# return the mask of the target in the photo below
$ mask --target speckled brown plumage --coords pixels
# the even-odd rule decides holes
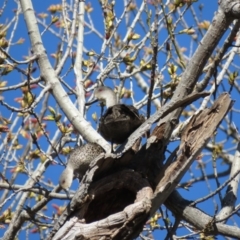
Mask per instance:
[[[62,173],[59,180],[59,183],[63,189],[67,189],[71,186],[72,182],[73,176],[77,176],[81,179],[83,177],[87,170],[92,160],[93,160],[100,154],[104,152],[104,150],[98,144],[92,143],[88,143],[84,145],[83,146],[74,148],[71,152],[67,162],[67,165],[65,169]]]
[[[117,104],[107,109],[103,116],[101,117],[99,125],[99,131],[102,136],[107,140],[114,143],[120,144],[124,142],[144,121],[144,117],[140,115],[139,114],[137,110],[137,109],[132,106],[121,104]]]
[[[107,109],[103,116],[100,118],[99,129],[100,134],[107,140],[113,143],[122,144],[145,120],[143,116],[139,115],[138,110],[134,107],[130,105],[118,104],[117,101],[116,95],[113,90],[105,86],[101,86],[96,88],[94,92],[95,97],[106,105]]]

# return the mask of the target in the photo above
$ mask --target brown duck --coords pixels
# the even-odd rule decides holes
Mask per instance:
[[[116,95],[113,90],[108,87],[104,86],[100,86],[95,89],[94,94],[97,99],[105,104],[107,108],[106,112],[103,115],[100,119],[99,127],[99,131],[102,136],[108,141],[119,144],[123,143],[145,120],[143,116],[138,114],[138,110],[134,107],[130,105],[120,104],[117,103],[117,99]]]
[[[85,174],[92,160],[93,160],[99,155],[105,151],[98,144],[92,143],[88,143],[84,145],[79,147],[79,146],[73,149],[70,154],[67,163],[66,167],[63,171],[59,179],[59,183],[62,188],[65,189],[69,189],[72,183],[73,177],[75,176],[81,179]]]

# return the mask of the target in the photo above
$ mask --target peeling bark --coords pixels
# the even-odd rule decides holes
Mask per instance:
[[[229,110],[232,104],[230,97],[226,92],[216,100],[210,109],[206,109],[193,116],[189,123],[182,132],[181,143],[175,161],[166,165],[163,163],[164,151],[161,150],[164,139],[164,132],[169,123],[162,124],[154,129],[151,137],[154,137],[155,141],[147,144],[138,151],[129,151],[119,158],[112,154],[107,156],[101,155],[93,164],[89,172],[85,177],[77,193],[60,219],[55,225],[54,229],[48,239],[76,239],[108,239],[131,239],[138,236],[142,229],[147,219],[152,215],[174,190],[184,174],[213,134],[220,123]]]

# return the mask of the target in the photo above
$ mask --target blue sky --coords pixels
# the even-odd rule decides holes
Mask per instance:
[[[20,19],[13,41],[14,42],[18,41],[19,38],[24,38],[25,40],[24,44],[11,47],[10,52],[16,59],[23,60],[23,56],[27,56],[31,49],[24,22],[23,15],[20,15]],[[179,191],[184,197],[190,200],[194,200],[209,194],[209,190],[205,181],[198,183],[188,190],[190,191],[180,189]],[[204,5],[204,9],[201,14],[200,20],[207,20],[211,22],[218,5],[218,1],[201,0],[194,4],[195,6]],[[95,27],[103,34],[103,19],[98,1],[93,1],[92,5],[94,9],[94,14],[92,14],[92,18],[95,23]],[[56,184],[58,183],[58,177],[63,169],[63,166],[55,165],[51,165],[47,170],[45,174],[45,180],[49,180]],[[43,42],[48,54],[50,54],[56,51],[56,46],[59,42],[56,37],[54,37],[49,33],[45,33],[43,36]],[[56,0],[44,1],[33,0],[33,3],[36,14],[46,12],[50,4],[56,4],[60,2]],[[97,40],[90,35],[85,36],[84,43],[87,48],[100,52],[102,42]],[[1,18],[0,24],[10,20],[12,16],[12,10],[16,8],[16,5],[14,1],[10,0],[6,9]],[[202,175],[201,171],[195,162],[188,173],[183,177],[182,182],[188,181],[191,177],[191,171],[194,173],[195,177]],[[21,91],[15,90],[3,95],[7,103],[17,106],[14,100],[15,97],[19,96],[20,92]],[[198,207],[203,209],[209,214],[214,215],[214,207],[212,199],[198,205]],[[19,73],[14,72],[2,78],[11,84],[15,84],[19,82]],[[189,49],[189,36],[183,35],[179,37],[179,43]],[[91,117],[92,113],[96,112],[99,114],[99,108],[96,103],[90,110],[87,116],[88,120],[95,126]],[[211,155],[203,160],[206,162],[206,173],[212,172]],[[54,200],[49,205],[48,211],[52,213],[55,211],[52,207],[52,203],[61,205],[68,203],[65,201]],[[48,122],[47,130],[49,131],[50,136],[53,136],[56,128],[55,124]],[[69,85],[74,88],[75,86],[74,76],[71,72],[66,79]],[[157,239],[164,239],[166,232],[164,231],[155,231],[154,234]],[[141,99],[143,95],[139,88],[135,89],[134,96],[137,101]],[[21,173],[17,179],[17,184],[24,184],[26,180],[26,176]],[[219,173],[227,168],[226,164],[222,164],[222,161],[217,161]],[[0,113],[4,116],[9,117],[11,113],[1,106],[0,107]],[[120,82],[107,79],[105,83],[109,86],[113,86],[113,84],[117,84]],[[237,93],[233,91],[233,97],[236,101],[235,106],[239,106],[239,98]],[[187,21],[189,19],[188,24],[195,28],[195,22],[191,22],[190,14],[185,15]],[[209,184],[211,190],[216,189],[216,182],[210,179]],[[46,150],[47,148],[47,142],[43,138],[40,142],[42,148]],[[168,149],[171,151],[176,147],[179,142],[175,142],[170,144]],[[160,58],[158,59],[159,69],[163,66],[165,59]],[[125,33],[125,28],[120,26],[119,32],[123,37]],[[159,44],[163,42],[166,36],[159,34]],[[51,106],[58,110],[53,98],[49,102]],[[233,120],[239,129],[240,125],[235,115],[233,115]],[[180,229],[177,235],[182,235],[187,233],[186,231]],[[72,189],[76,189],[78,185],[77,181],[75,179]],[[218,140],[224,140],[224,136],[219,132]],[[21,233],[18,239],[25,239],[25,233]],[[91,80],[94,81],[98,73],[94,73],[91,77]],[[120,6],[116,6],[116,12],[121,14]],[[230,142],[224,146],[228,148],[233,146]],[[223,183],[228,178],[221,178],[219,182]],[[126,86],[130,86],[130,81],[126,79]],[[36,239],[34,235],[30,233],[30,239]],[[238,218],[234,220],[240,225],[240,219]],[[0,236],[4,233],[4,229],[0,229]],[[219,205],[219,200],[217,196],[214,196],[215,199]],[[198,7],[195,8],[197,14],[200,14]],[[193,49],[197,48],[197,43],[193,44]],[[11,173],[7,172],[7,177],[11,178]],[[39,73],[37,70],[34,76],[37,77]],[[38,94],[40,89],[33,90]],[[38,164],[40,161],[35,161],[34,166]],[[171,214],[169,213],[170,220],[173,221]],[[66,71],[68,67],[66,65],[64,71]],[[189,57],[192,52],[188,51]],[[40,26],[41,32],[44,28]],[[165,225],[160,221],[161,226]],[[226,88],[228,91],[228,86],[226,83]],[[53,59],[50,56],[50,58],[53,63]],[[18,155],[21,156],[21,150]],[[62,158],[63,162],[65,159],[63,156]],[[233,221],[228,223],[232,225]],[[140,27],[136,30],[140,31]],[[155,111],[154,107],[151,111]],[[129,100],[123,102],[130,102]],[[221,192],[224,194],[225,190]],[[217,239],[224,239],[220,237]]]

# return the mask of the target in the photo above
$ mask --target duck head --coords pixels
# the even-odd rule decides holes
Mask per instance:
[[[101,102],[105,104],[107,108],[111,107],[117,104],[117,97],[113,90],[110,88],[105,86],[102,86],[95,88],[94,93],[95,98],[99,100]]]

